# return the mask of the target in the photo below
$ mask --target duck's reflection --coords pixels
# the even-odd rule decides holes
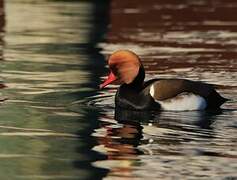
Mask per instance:
[[[106,131],[105,136],[98,138],[99,140],[99,144],[102,144],[108,151],[107,150],[108,159],[126,159],[126,157],[130,157],[134,155],[140,154],[139,150],[135,148],[139,145],[139,143],[143,136],[142,135],[142,127],[139,121],[137,121],[129,119],[120,119],[120,116],[116,116],[115,118],[119,123],[118,125],[114,125],[107,122],[111,121],[110,122],[114,120],[113,117],[109,116],[105,116],[102,118],[106,118],[106,122],[102,123],[102,125],[101,129],[105,129]]]
[[[146,111],[131,111],[115,107],[114,118],[110,113],[109,115],[105,113],[102,118],[100,129],[103,129],[103,136],[98,137],[98,144],[103,147],[103,151],[107,156],[107,162],[110,161],[109,167],[110,171],[113,175],[120,174],[126,172],[126,176],[130,176],[135,167],[139,165],[141,160],[139,155],[148,154],[173,155],[181,155],[183,152],[182,145],[197,138],[211,138],[214,136],[212,124],[216,119],[217,115],[221,113],[221,111],[209,112],[163,112],[157,113]]]
[[[200,128],[205,129],[212,129],[212,123],[216,121],[216,116],[222,113],[221,109],[205,111],[188,111],[182,112],[162,111],[158,112],[144,111],[134,111],[120,108],[116,107],[115,110],[115,114],[114,116],[115,120],[121,123],[131,122],[134,123],[136,122],[140,124],[145,124],[152,123],[156,125],[158,127],[162,126],[166,126],[172,128],[172,124],[175,128],[175,123],[178,127],[179,125],[181,126],[186,124],[190,125],[194,125]]]
[[[107,160],[100,163],[99,166],[105,167],[110,169],[110,175],[123,177],[124,179],[132,177],[133,168],[135,164],[139,164],[139,160],[138,155],[143,153],[136,147],[138,147],[143,137],[142,132],[142,127],[140,122],[133,119],[129,119],[129,117],[121,116],[123,114],[120,114],[114,118],[117,120],[115,122],[113,116],[107,115],[103,115],[101,123],[101,131],[103,131],[105,135],[98,137],[97,135],[98,144],[102,147],[101,151],[107,155]]]

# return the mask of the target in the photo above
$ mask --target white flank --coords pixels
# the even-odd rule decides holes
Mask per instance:
[[[176,97],[161,101],[157,100],[154,100],[161,105],[161,109],[165,110],[174,111],[187,111],[200,110],[204,110],[207,106],[206,100],[202,97],[201,96],[190,93],[183,93],[181,94],[176,96]],[[154,99],[154,88],[155,87],[151,86],[150,90],[150,94]]]
[[[154,99],[154,94],[155,92],[154,87],[155,86],[151,85],[150,90],[150,94]]]

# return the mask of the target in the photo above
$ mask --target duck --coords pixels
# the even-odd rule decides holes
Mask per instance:
[[[110,84],[115,84],[120,85],[118,89],[115,96],[115,106],[121,108],[132,110],[157,110],[180,111],[189,111],[215,109],[220,109],[220,106],[228,100],[228,99],[221,96],[215,89],[213,85],[199,81],[194,81],[186,79],[161,79],[157,78],[146,81],[144,81],[145,77],[145,70],[142,64],[142,62],[138,55],[133,52],[129,50],[117,50],[109,56],[108,60],[108,64],[110,72],[108,76],[105,80],[100,86],[100,90],[104,88]]]

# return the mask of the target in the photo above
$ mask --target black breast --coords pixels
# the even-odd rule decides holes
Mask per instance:
[[[160,109],[160,105],[154,101],[154,100],[150,95],[150,94],[147,89],[148,88],[142,89],[140,89],[136,87],[132,87],[131,85],[124,84],[120,86],[116,94],[115,101],[115,102],[116,107],[119,107],[127,109],[136,110],[155,110]]]

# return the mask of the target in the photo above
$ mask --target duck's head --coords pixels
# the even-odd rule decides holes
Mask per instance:
[[[117,83],[115,84],[131,84],[135,82],[139,81],[143,82],[145,76],[143,67],[139,58],[136,54],[131,51],[127,50],[120,50],[115,52],[109,57],[108,62],[110,73],[107,78],[100,86],[100,88],[104,88],[106,86],[115,82]],[[136,77],[140,76],[139,77],[139,78]]]

